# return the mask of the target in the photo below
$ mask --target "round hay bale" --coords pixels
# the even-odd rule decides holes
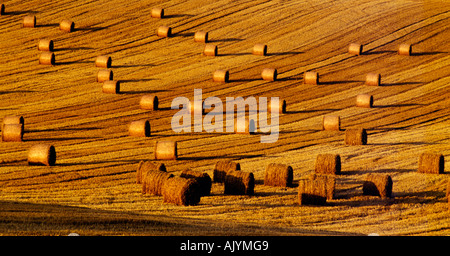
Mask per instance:
[[[23,22],[23,27],[27,27],[32,28],[36,27],[36,16],[34,16],[28,15],[30,16],[25,16]]]
[[[450,179],[449,179],[447,184],[446,197],[449,197],[449,202],[450,200]]]
[[[239,120],[235,120],[234,125],[234,130],[236,134],[255,134],[256,130],[256,125],[255,120],[251,119],[250,120],[246,118],[244,123],[240,122],[237,121]]]
[[[157,18],[161,19],[164,18],[164,9],[162,8],[152,8],[151,11],[151,17],[153,18]]]
[[[39,64],[48,65],[54,65],[55,63],[55,54],[52,52],[42,52],[40,55],[39,60]]]
[[[357,107],[372,108],[373,106],[373,97],[372,95],[364,94],[358,94],[356,98],[356,105]]]
[[[141,97],[140,102],[140,108],[146,110],[158,110],[159,101],[157,96],[155,95],[145,95]]]
[[[392,196],[392,191],[393,183],[391,178],[389,175],[381,174],[374,174],[370,173],[366,178],[363,184],[363,194],[366,195],[370,195],[379,196],[382,198],[391,198]]]
[[[151,127],[150,126],[150,122],[147,120],[137,120],[139,121],[134,121],[130,123],[129,128],[129,134],[130,136],[139,137],[150,137],[150,131]]]
[[[102,91],[103,93],[116,94],[120,93],[120,82],[118,81],[110,80],[106,80],[105,82],[104,80],[102,87]]]
[[[351,43],[348,48],[348,53],[349,53],[353,55],[361,55],[363,50],[363,45],[355,43]]]
[[[106,68],[110,68],[112,64],[112,60],[110,56],[106,56],[102,55],[103,56],[98,56],[95,61],[95,66],[98,67]]]
[[[188,108],[191,114],[194,113],[195,109],[195,102],[191,101],[189,101],[189,105]],[[202,115],[205,114],[204,104],[204,100],[203,99],[201,106],[201,111]]]
[[[338,116],[332,115],[328,115],[323,117],[322,128],[322,130],[334,130],[339,131],[340,129],[340,117]]]
[[[215,165],[213,172],[213,180],[214,182],[223,183],[225,180],[226,175],[228,171],[239,171],[241,170],[240,165],[239,163],[234,162],[230,160],[219,160]]]
[[[136,183],[141,185],[144,174],[148,171],[153,170],[165,172],[167,171],[165,166],[164,163],[153,162],[147,161],[140,161],[137,168],[136,175]]]
[[[75,26],[74,22],[73,22],[69,20],[64,20],[62,21],[61,21],[59,26],[60,30],[65,32],[69,32],[69,33],[74,31],[75,30]]]
[[[438,174],[443,174],[444,172],[444,166],[445,162],[444,157],[442,154],[430,153],[426,152],[421,154],[419,158],[418,171],[419,173]]]
[[[6,116],[3,118],[2,127],[7,124],[20,124],[24,130],[24,118],[21,116],[13,115],[9,115],[11,116]]]
[[[197,42],[207,43],[208,41],[208,32],[202,31],[197,31],[194,35],[194,41]]]
[[[252,52],[253,55],[266,56],[267,54],[267,45],[263,44],[258,44],[254,45]]]
[[[179,177],[190,179],[196,179],[200,186],[200,192],[201,196],[209,196],[211,191],[212,181],[209,175],[206,173],[199,171],[195,171],[189,169],[183,170]]]
[[[200,202],[201,196],[201,191],[200,186],[197,180],[193,179],[187,179],[180,177],[172,177],[174,178],[167,179],[164,183],[162,189],[162,194],[164,203],[172,203],[178,205],[182,205],[186,206],[191,205],[196,205]]]
[[[142,174],[142,194],[158,195],[162,195],[162,189],[166,181],[174,177],[174,175],[169,173],[165,171],[161,171],[156,169],[150,169],[152,170],[144,171]]]
[[[51,166],[55,165],[56,159],[56,154],[55,147],[52,145],[42,144],[38,144],[33,146],[29,149],[28,155],[28,159],[27,160],[29,165],[42,165]]]
[[[399,48],[398,49],[398,53],[399,55],[403,55],[410,56],[412,52],[412,46],[409,44],[400,44]]]
[[[326,205],[327,195],[326,185],[324,181],[320,180],[299,180],[298,193],[298,201],[299,205]]]
[[[331,200],[335,198],[336,177],[336,176],[333,175],[319,174],[312,173],[309,177],[309,180],[317,180],[321,181],[325,183],[326,194],[326,198],[327,200]]]
[[[338,175],[341,171],[341,159],[339,154],[318,154],[316,158],[315,165],[315,173],[322,174]]]
[[[216,82],[228,83],[229,81],[229,71],[227,70],[216,70],[213,74],[213,81]]]
[[[47,39],[40,39],[38,43],[38,50],[41,51],[53,51],[54,47],[54,45],[53,40]]]
[[[2,126],[2,141],[5,142],[19,142],[23,141],[23,126],[20,124],[6,124]]]
[[[348,145],[366,145],[367,143],[367,133],[365,129],[363,128],[358,128],[354,129],[347,129],[345,133],[345,144]]]
[[[158,141],[155,143],[154,154],[154,158],[158,160],[176,160],[177,158],[177,142],[175,141]]]
[[[4,15],[5,13],[5,5],[4,4],[0,4],[0,15]]]
[[[261,74],[262,79],[266,81],[275,81],[277,78],[277,69],[271,68],[264,68]]]
[[[305,84],[317,85],[319,82],[319,74],[316,72],[309,71],[304,73],[304,77],[303,79]]]
[[[97,72],[97,82],[101,83],[105,82],[103,81],[113,80],[113,71],[111,70],[106,69],[102,69]]]
[[[254,177],[253,173],[250,173],[238,171],[229,170],[231,171],[228,171],[225,177],[224,184],[224,194],[233,195],[253,195],[254,193]]]
[[[381,80],[381,74],[377,73],[368,73],[366,76],[365,84],[369,86],[380,86]]]
[[[270,102],[267,106],[268,111],[272,113],[285,113],[287,112],[286,108],[287,104],[286,105],[286,100],[280,100],[279,103],[279,105],[274,108],[272,108],[272,104]]]
[[[264,185],[269,186],[290,187],[292,186],[293,176],[293,171],[292,167],[284,164],[270,163],[267,167],[265,173],[264,181]]]
[[[167,26],[163,26],[165,25],[158,27],[157,32],[157,36],[160,37],[171,37],[172,35],[172,28]]]
[[[218,54],[218,47],[216,45],[210,44],[205,44],[204,50],[203,51],[203,55],[208,56],[217,56]]]

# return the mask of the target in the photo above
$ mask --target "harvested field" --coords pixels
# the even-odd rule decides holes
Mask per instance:
[[[366,235],[373,232],[382,235],[450,235],[450,218],[446,190],[450,175],[450,3],[445,0],[381,0],[209,1],[189,0],[153,1],[83,0],[77,1],[5,0],[5,14],[0,17],[0,116],[19,115],[25,118],[23,142],[0,142],[0,235],[65,235],[74,232],[84,235]],[[195,89],[202,89],[203,98],[214,96],[225,102],[225,97],[279,97],[289,104],[288,111],[279,117],[279,137],[276,143],[260,143],[260,135],[208,132],[175,133],[171,128],[171,119],[177,111],[170,108],[172,100],[180,96],[193,100]],[[185,169],[206,172],[212,178],[215,164],[220,158],[239,162],[242,171],[255,174],[254,196],[223,195],[223,183],[213,183],[210,196],[204,196],[196,206],[180,206],[163,202],[162,196],[142,195],[140,184],[136,184],[136,170],[140,161],[153,161],[155,141],[177,141],[177,160],[160,160],[171,174],[178,175]],[[342,171],[336,178],[337,197],[320,206],[298,205],[297,183],[314,172],[314,163],[318,154],[340,154]],[[362,195],[363,182],[369,173],[388,174],[393,180],[392,199]],[[274,162],[289,165],[294,169],[293,187],[283,188],[263,185],[266,166]],[[120,94],[105,94],[97,80],[96,57],[102,55],[111,56],[114,80],[120,81]],[[54,166],[28,166],[27,151],[35,144],[52,144],[58,157]],[[423,174],[417,172],[419,155],[423,152],[441,153],[446,160],[444,174]],[[39,39],[51,39],[54,43],[55,65],[39,65]],[[367,145],[344,145],[345,129],[365,128],[368,135]],[[133,137],[128,135],[128,126],[133,120],[150,120],[151,137]],[[208,31],[208,42],[218,46],[218,56],[203,56],[204,43],[193,42],[196,31]],[[145,93],[158,96],[158,111],[142,110],[138,104]],[[322,131],[323,115],[340,116],[340,131]],[[373,108],[359,108],[354,105],[357,94],[370,94],[375,98]],[[214,83],[211,75],[216,70],[230,70],[229,83]],[[307,70],[321,74],[319,85],[303,84],[303,75]],[[367,73],[381,73],[381,86],[364,86]],[[276,82],[261,80],[261,70],[274,67],[278,73]],[[411,56],[397,55],[398,46],[405,43],[414,45]],[[255,56],[251,52],[255,44],[267,44],[267,56]],[[60,31],[59,24],[63,19],[76,23],[72,33]],[[364,46],[362,55],[348,54],[349,43],[358,43]],[[172,37],[162,38],[156,35],[157,27],[171,26]],[[36,16],[36,28],[23,28],[23,18],[28,15]],[[164,19],[150,18],[153,7],[164,8]]]

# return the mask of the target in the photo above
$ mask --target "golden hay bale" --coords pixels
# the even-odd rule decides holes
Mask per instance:
[[[177,142],[175,141],[158,141],[155,143],[154,154],[154,158],[158,160],[176,160],[177,158]]]
[[[23,20],[23,27],[28,27],[32,28],[36,27],[36,16],[27,15],[29,16],[25,16]]]
[[[255,182],[253,173],[250,173],[238,171],[229,170],[231,171],[228,171],[225,177],[224,186],[224,194],[233,195],[253,195],[254,193],[254,184]]]
[[[105,80],[107,81],[103,81],[102,88],[102,92],[105,93],[112,94],[116,94],[120,93],[120,83],[119,81],[111,80]]]
[[[162,190],[163,201],[167,203],[172,203],[174,204],[187,206],[188,205],[197,205],[200,201],[201,195],[201,191],[200,186],[197,180],[193,179],[188,179],[180,177],[173,177],[165,181],[163,185]]]
[[[444,165],[445,163],[443,154],[427,153],[426,152],[421,154],[419,158],[418,171],[420,173],[439,174],[443,174],[444,172]]]
[[[56,159],[56,152],[54,146],[45,144],[39,144],[32,146],[29,150],[28,154],[28,158],[27,160],[29,165],[45,165],[50,166],[55,165]]]
[[[373,106],[373,97],[372,95],[364,94],[358,94],[356,98],[356,105],[357,107],[372,108]]]
[[[341,159],[339,154],[320,154],[316,156],[315,167],[315,173],[324,174],[329,174],[336,175],[340,174],[341,170]]]
[[[340,116],[331,115],[327,115],[323,117],[322,124],[322,130],[335,130],[340,131]]]
[[[157,32],[157,36],[160,37],[171,37],[172,35],[172,28],[167,26],[160,26],[159,28],[158,26]]]
[[[264,181],[264,185],[269,186],[290,187],[292,186],[293,176],[293,168],[290,166],[284,164],[270,163],[267,167],[265,173]]]
[[[227,172],[232,170],[235,171],[239,171],[241,170],[240,165],[239,163],[234,162],[230,160],[219,160],[216,164],[214,169],[213,172],[213,181],[216,182],[223,183],[225,179]]]
[[[136,175],[136,182],[137,184],[141,184],[142,183],[143,175],[148,171],[152,170],[156,170],[160,171],[165,172],[167,171],[165,166],[164,163],[153,162],[147,161],[140,161],[137,168]]]
[[[65,32],[69,32],[69,33],[74,31],[75,27],[75,26],[74,22],[73,22],[69,20],[64,20],[62,21],[61,21],[59,26],[60,30]]]
[[[229,81],[229,71],[227,70],[216,70],[213,74],[213,81],[216,82],[228,83]]]
[[[320,180],[299,180],[298,193],[298,199],[299,205],[305,205],[309,204],[316,205],[324,205],[326,202],[327,197],[326,184],[324,181]]]
[[[266,81],[275,81],[277,78],[277,69],[271,68],[264,68],[261,74],[262,79]]]
[[[370,195],[379,196],[382,198],[389,198],[392,196],[392,192],[393,182],[390,176],[385,174],[368,174],[363,184],[363,194],[366,195]]]
[[[319,74],[317,72],[313,72],[312,71],[308,72],[305,72],[303,78],[304,84],[310,84],[315,85],[319,84]]]
[[[345,144],[350,145],[366,145],[367,143],[367,134],[366,129],[362,128],[357,128],[353,129],[347,129],[345,133]]]
[[[42,52],[40,55],[39,60],[39,64],[48,65],[54,65],[55,63],[55,54],[52,52]]]
[[[196,105],[194,101],[189,101],[189,105],[188,108],[190,112],[191,113],[195,113]],[[205,114],[204,101],[204,99],[201,103],[201,106],[197,106],[201,108],[201,113],[202,115]]]
[[[173,178],[175,176],[174,175],[167,172],[154,169],[152,171],[152,169],[147,171],[143,171],[142,180],[141,179],[142,187],[142,194],[158,195],[162,195],[162,190],[165,182],[169,179]]]
[[[0,15],[4,15],[5,13],[5,5],[4,4],[0,4]]]
[[[129,134],[130,136],[139,137],[150,137],[150,131],[151,127],[150,126],[150,122],[147,120],[137,120],[139,121],[134,121],[130,123],[129,128]]]
[[[198,182],[200,186],[200,192],[201,196],[206,196],[210,195],[211,188],[212,184],[212,180],[208,174],[200,171],[195,171],[188,169],[184,170],[183,170],[180,176],[180,177],[190,179],[196,179]]]
[[[23,126],[20,124],[6,124],[2,126],[2,141],[5,142],[19,142],[23,141]]]
[[[38,50],[41,51],[53,51],[54,47],[54,45],[53,40],[47,39],[40,39],[38,43]]]
[[[250,119],[245,118],[245,122],[238,122],[238,120],[235,120],[234,125],[234,130],[236,134],[255,134],[256,130],[256,124],[254,119]]]
[[[287,107],[286,100],[279,100],[279,105],[274,108],[272,108],[272,106],[271,102],[267,104],[267,110],[272,113],[277,113],[275,112],[281,113],[285,113],[287,112],[286,107]]]
[[[13,115],[9,115],[11,116],[6,116],[3,118],[2,127],[7,124],[20,124],[24,129],[24,118],[21,116]]]
[[[403,55],[410,56],[412,52],[412,46],[409,44],[400,44],[399,48],[398,49],[398,53],[399,55]]]
[[[336,177],[337,176],[332,175],[322,174],[316,174],[314,173],[309,176],[309,180],[317,180],[321,181],[325,183],[326,191],[326,195],[327,200],[331,200],[335,198]]]
[[[348,53],[355,55],[361,55],[363,50],[363,45],[354,43],[349,44]]]
[[[450,178],[447,184],[446,197],[449,197],[449,203],[450,201]]]
[[[267,45],[263,44],[257,44],[255,45],[254,46],[252,52],[253,56],[254,55],[264,56],[267,55]]]
[[[159,101],[157,96],[155,95],[145,95],[141,97],[140,102],[140,108],[146,110],[158,110]]]
[[[208,56],[217,56],[218,54],[218,47],[216,45],[210,44],[205,44],[204,50],[203,51],[203,55]]]
[[[110,56],[106,56],[102,55],[103,56],[98,56],[95,61],[95,66],[98,67],[106,68],[110,68],[112,64],[112,60]]]
[[[97,82],[101,83],[105,82],[103,81],[113,80],[113,71],[111,70],[106,69],[102,69],[97,72]]]
[[[366,76],[365,84],[371,86],[380,86],[381,80],[381,74],[377,73],[368,73]]]
[[[208,41],[208,32],[202,31],[197,31],[194,35],[194,41],[197,42],[207,43]]]
[[[152,8],[151,13],[151,17],[156,18],[164,18],[164,9],[162,8]]]

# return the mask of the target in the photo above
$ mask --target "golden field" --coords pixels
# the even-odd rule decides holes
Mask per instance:
[[[87,0],[73,1],[5,0],[6,13],[0,17],[0,116],[21,115],[25,118],[24,142],[0,142],[0,235],[65,235],[74,232],[84,235],[366,235],[373,232],[382,235],[450,235],[450,210],[445,194],[449,177],[450,137],[450,3],[445,0],[395,0],[201,1],[197,0],[149,1]],[[194,89],[203,89],[203,98],[215,96],[225,101],[225,97],[279,97],[287,102],[287,113],[280,115],[280,136],[276,143],[260,144],[260,136],[228,133],[174,133],[170,127],[171,118],[178,111],[170,109],[172,100],[179,95],[193,99]],[[180,206],[164,203],[161,197],[141,195],[141,186],[135,183],[136,168],[140,160],[153,160],[154,141],[175,140],[178,144],[178,161],[163,161],[170,173],[179,174],[183,168],[205,171],[211,176],[215,163],[224,158],[240,162],[243,171],[253,172],[256,180],[255,196],[223,196],[223,184],[213,184],[211,196],[202,197],[198,206]],[[326,206],[298,206],[296,188],[280,188],[263,186],[265,167],[273,161],[293,166],[295,183],[313,173],[316,156],[322,153],[341,154],[343,173],[336,178],[339,198],[328,201]],[[340,115],[342,129],[365,127],[368,131],[368,146],[349,146],[344,144],[344,131],[321,131],[321,120],[325,114]],[[111,55],[114,79],[122,81],[120,94],[104,94],[96,78],[95,58],[100,55]],[[369,173],[388,173],[393,179],[393,199],[362,195],[362,182]],[[54,144],[57,154],[56,166],[27,166],[27,152],[31,146],[40,143]],[[447,160],[444,174],[430,175],[417,173],[419,154],[427,151],[441,153]],[[42,38],[52,39],[55,44],[56,66],[38,65],[37,41]],[[194,42],[193,33],[200,30],[209,31],[210,40],[219,47],[219,57],[202,56],[203,44]],[[128,123],[147,118],[151,125],[151,137],[128,137]],[[150,93],[158,95],[162,110],[152,112],[139,109],[140,96]],[[356,108],[355,99],[360,92],[374,95],[374,109]],[[277,68],[280,81],[268,82],[260,79],[261,70],[267,67]],[[320,74],[320,85],[305,85],[302,78],[304,71],[315,70]],[[212,73],[217,69],[229,69],[231,83],[212,82]],[[382,73],[382,86],[364,86],[365,75],[371,72]],[[364,44],[364,55],[354,56],[347,53],[347,47],[352,42]],[[401,43],[412,43],[414,56],[400,56],[395,52]],[[57,26],[65,18],[75,22],[76,32],[64,33]],[[155,30],[161,25],[172,26],[174,37],[158,38]],[[256,43],[268,44],[268,56],[255,56],[250,53]],[[36,15],[37,28],[22,28],[22,22],[25,15]],[[167,16],[163,19],[150,18],[152,7],[163,7]]]

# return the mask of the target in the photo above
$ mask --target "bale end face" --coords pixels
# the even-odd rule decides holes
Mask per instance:
[[[443,174],[444,172],[444,167],[445,163],[444,156],[441,154],[429,153],[422,153],[419,158],[418,171],[419,173],[438,174]]]
[[[391,178],[389,175],[379,174],[369,174],[363,184],[363,194],[366,195],[380,196],[382,198],[391,198],[392,196],[392,191],[393,183]]]

